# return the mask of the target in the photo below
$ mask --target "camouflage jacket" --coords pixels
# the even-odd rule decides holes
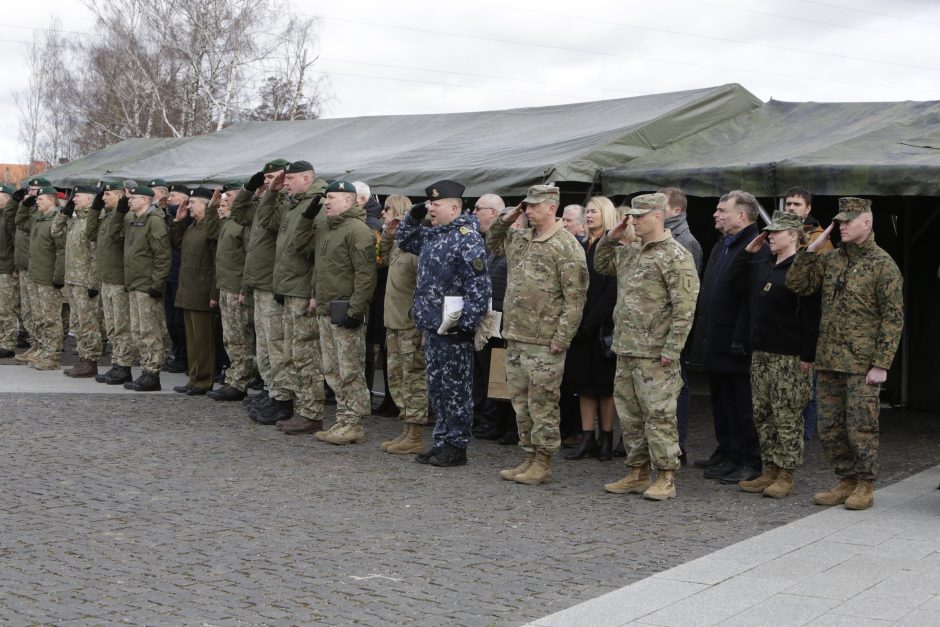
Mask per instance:
[[[366,213],[362,207],[356,204],[339,215],[327,216],[325,211],[321,211],[313,222],[313,229],[315,252],[315,263],[313,267],[313,296],[317,301],[317,315],[330,314],[330,300],[349,299],[348,316],[365,320],[377,281],[375,240],[371,228],[365,223]]]
[[[604,234],[597,246],[594,259],[595,269],[602,274],[616,275],[618,299],[614,312],[614,335],[612,349],[617,355],[655,359],[665,357],[674,361],[678,360],[693,323],[700,283],[691,253],[674,239],[667,230],[662,238],[644,245],[637,241],[620,246]]]
[[[396,234],[396,239],[401,250],[419,256],[413,310],[416,327],[435,334],[442,322],[444,296],[458,296],[463,298],[463,312],[458,321],[457,330],[472,334],[486,313],[491,296],[491,284],[485,262],[486,250],[478,229],[478,220],[470,214],[462,214],[447,225],[423,226],[408,215],[403,218]]]
[[[864,374],[873,366],[889,369],[900,340],[903,324],[903,279],[894,260],[876,244],[873,233],[863,244],[841,244],[836,250],[824,254],[798,253],[787,276],[786,286],[799,295],[806,296],[821,291],[821,318],[815,365],[818,370],[857,374]]]
[[[384,326],[389,329],[396,330],[413,329],[415,325],[412,308],[417,277],[418,257],[411,253],[404,251],[397,246],[393,235],[383,232],[379,244],[379,265],[389,267],[386,284],[384,303]]]
[[[96,243],[97,271],[97,278],[103,283],[118,285],[124,285],[124,250],[125,216],[114,209],[100,210],[90,209],[85,221],[86,236],[88,240]]]
[[[100,284],[97,273],[96,252],[96,244],[88,239],[86,235],[86,224],[89,209],[76,209],[71,217],[60,212],[53,220],[52,229],[53,236],[58,237],[65,235],[65,283],[88,288],[98,288]]]
[[[64,283],[63,266],[60,262],[65,244],[64,233],[53,234],[52,225],[57,213],[55,209],[43,216],[39,211],[35,211],[35,221],[31,224],[29,246],[29,279],[35,283],[47,286]]]
[[[498,219],[492,223],[487,235],[488,248],[497,255],[505,254],[508,266],[507,289],[504,300],[503,335],[506,339],[527,343],[547,346],[551,344],[567,349],[578,329],[583,311],[589,279],[584,250],[581,244],[556,221],[545,233],[535,238],[533,228],[511,229],[509,225]]]

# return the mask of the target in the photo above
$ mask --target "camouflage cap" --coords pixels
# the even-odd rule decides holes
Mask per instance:
[[[637,216],[646,214],[655,210],[665,211],[667,208],[667,199],[665,195],[657,192],[658,193],[644,194],[634,197],[631,201],[631,208],[625,211],[625,215]]]
[[[355,194],[356,190],[353,184],[344,180],[333,180],[327,187],[325,193],[336,192],[350,193]]]
[[[152,188],[160,187],[167,188],[169,187],[167,182],[161,178],[154,178],[149,181],[147,185]]]
[[[843,197],[838,199],[839,209],[839,213],[832,219],[835,221],[846,221],[851,220],[864,213],[869,213],[872,211],[871,200],[854,197]]]
[[[51,182],[47,178],[41,177],[34,177],[28,181],[28,186],[42,187],[46,187],[51,186]]]
[[[284,170],[289,163],[286,159],[274,159],[263,166],[262,172],[266,174],[279,171]]]
[[[142,195],[152,197],[154,196],[154,191],[150,187],[141,185],[135,185],[137,186],[129,187],[127,191],[131,195]]]
[[[777,209],[772,216],[772,222],[763,229],[765,231],[782,231],[796,229],[802,230],[803,226],[803,220],[798,215]]]
[[[535,185],[530,187],[523,202],[529,204],[539,204],[547,201],[560,202],[560,191],[558,187],[547,185]]]

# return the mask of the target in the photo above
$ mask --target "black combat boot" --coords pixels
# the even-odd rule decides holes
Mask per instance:
[[[263,389],[259,394],[251,395],[247,395],[242,401],[243,405],[250,408],[254,407],[263,402],[269,399],[269,394],[267,389]]]
[[[116,370],[121,367],[113,364],[112,367],[106,372],[102,374],[99,374],[94,377],[96,382],[102,383],[106,383],[108,378],[114,376]]]
[[[130,366],[115,366],[112,370],[112,372],[106,375],[104,382],[109,385],[114,385],[129,384],[133,380]]]
[[[219,389],[210,391],[207,395],[214,400],[219,401],[235,401],[243,399],[247,393],[226,384]]]
[[[292,417],[294,412],[294,401],[290,399],[285,401],[272,400],[271,404],[264,407],[252,409],[249,415],[252,419],[260,424],[267,425],[273,425],[277,422]]]
[[[467,461],[466,450],[446,443],[441,450],[429,458],[429,464],[434,466],[443,467],[452,467],[466,465]]]
[[[140,392],[159,391],[161,390],[161,385],[159,371],[148,371],[144,370],[138,379],[129,384],[125,382],[125,388]]]

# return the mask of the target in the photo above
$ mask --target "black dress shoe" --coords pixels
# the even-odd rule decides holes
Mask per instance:
[[[185,394],[188,394],[192,387],[188,384],[180,386],[174,386],[173,389],[174,392]]]
[[[466,450],[450,445],[445,445],[442,449],[434,455],[430,457],[429,464],[438,467],[452,467],[466,465],[467,461]]]
[[[6,349],[0,349],[0,358],[10,358],[14,356],[15,355],[15,351],[14,350]]]
[[[414,460],[416,463],[425,464],[430,464],[430,459],[443,449],[443,447],[434,446],[421,453],[415,455]]]
[[[750,481],[761,475],[761,471],[752,467],[742,466],[738,466],[728,474],[724,475],[719,478],[720,483],[725,484],[737,484],[741,481]]]
[[[223,385],[222,387],[216,390],[209,391],[207,395],[214,400],[219,401],[235,401],[243,399],[247,393],[228,385]]]
[[[727,460],[718,464],[707,467],[704,472],[704,477],[708,479],[719,479],[737,469],[737,464],[728,460]]]
[[[709,458],[696,460],[692,463],[697,467],[704,468],[720,464],[726,461],[726,457],[725,454],[716,449]]]
[[[205,388],[193,386],[186,392],[188,396],[193,396],[206,395],[212,388]]]
[[[186,360],[174,360],[170,362],[163,366],[162,370],[166,372],[175,373],[184,373],[188,371],[188,366]]]

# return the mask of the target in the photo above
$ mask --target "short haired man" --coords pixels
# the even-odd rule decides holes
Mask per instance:
[[[159,177],[150,179],[147,185],[154,193],[153,205],[165,212],[167,207],[170,190],[170,186],[165,179]],[[173,216],[168,216],[172,219]]]
[[[139,349],[141,374],[136,380],[124,384],[124,388],[136,391],[157,391],[161,390],[160,371],[166,358],[165,336],[164,289],[170,264],[170,247],[167,228],[160,209],[153,204],[154,193],[149,187],[139,185],[127,189],[127,195],[118,202],[117,211],[121,214],[130,214],[130,218],[124,221],[124,283],[128,292],[132,342]]]
[[[575,237],[578,241],[583,243],[586,238],[586,212],[585,207],[576,204],[572,204],[567,206],[563,209],[562,220],[564,228]]]
[[[785,211],[796,215],[802,219],[804,232],[807,236],[807,245],[812,244],[822,235],[823,229],[816,218],[812,214],[812,194],[807,190],[801,187],[793,187],[785,191]],[[815,250],[820,253],[833,250],[833,244],[828,240]]]
[[[65,241],[65,294],[70,305],[71,330],[76,338],[79,363],[65,372],[66,376],[77,378],[95,377],[98,373],[97,363],[102,353],[102,339],[99,320],[100,306],[99,300],[100,282],[97,275],[96,250],[86,233],[86,223],[92,203],[97,193],[96,186],[80,185],[73,189],[73,195],[53,220],[52,228],[54,236],[62,236]]]
[[[607,491],[615,493],[642,493],[649,500],[664,500],[676,497],[674,475],[680,464],[680,451],[676,417],[676,403],[682,383],[678,361],[693,323],[699,280],[691,254],[673,238],[665,227],[667,200],[663,193],[636,196],[622,220],[599,240],[593,263],[599,273],[617,276],[619,298],[614,313],[615,328],[612,349],[617,355],[617,373],[614,383],[614,395],[625,443],[629,448],[626,464],[631,472],[621,480],[604,486]],[[632,223],[635,239],[622,246],[617,245]],[[650,485],[650,465],[657,469],[656,482]]]
[[[371,414],[370,396],[364,373],[366,330],[364,325],[376,285],[376,241],[372,230],[366,223],[365,209],[358,203],[356,190],[350,182],[336,179],[326,187],[324,210],[313,222],[313,241],[316,253],[311,304],[316,310],[321,349],[322,369],[328,384],[337,396],[336,422],[329,430],[316,432],[315,438],[337,445],[357,443],[364,439],[363,421]]]
[[[522,203],[499,217],[486,236],[490,249],[496,251],[505,250],[508,266],[508,274],[504,324],[502,334],[508,341],[506,357],[507,382],[517,420],[520,445],[524,453],[523,461],[517,467],[500,471],[501,478],[523,484],[535,485],[551,480],[551,458],[560,448],[560,420],[558,403],[567,350],[578,329],[586,298],[588,275],[584,249],[555,217],[561,193],[557,187],[546,185],[531,186]],[[529,228],[511,230],[510,225],[524,212],[528,218]]]
[[[472,393],[474,332],[486,313],[491,295],[491,285],[486,266],[486,253],[476,217],[463,213],[463,185],[455,181],[441,180],[425,188],[426,200],[415,204],[399,225],[396,238],[402,250],[419,256],[413,311],[417,328],[424,332],[429,398],[437,417],[431,448],[415,457],[415,462],[443,467],[466,465],[466,450],[470,443],[473,414]],[[462,298],[462,309],[456,324],[441,334],[445,296]],[[430,214],[431,226],[423,226],[422,222]]]
[[[505,203],[501,197],[492,193],[488,193],[481,196],[476,202],[473,209],[473,214],[479,222],[479,232],[485,235],[494,221],[505,209]]]
[[[705,476],[729,484],[752,479],[761,474],[761,462],[759,442],[754,422],[750,382],[750,361],[748,341],[750,334],[750,316],[745,292],[728,280],[728,273],[731,263],[758,234],[757,224],[758,204],[755,196],[740,190],[735,190],[721,198],[714,214],[716,229],[723,235],[712,250],[702,281],[697,310],[696,339],[703,346],[702,365],[708,374],[717,448],[710,458],[696,461],[695,466],[706,467]]]
[[[835,488],[815,494],[813,501],[819,505],[844,504],[847,509],[868,509],[873,503],[873,481],[876,477],[879,437],[880,387],[886,380],[903,329],[903,278],[892,257],[875,243],[871,200],[844,196],[839,199],[839,212],[817,240],[796,256],[786,281],[787,287],[802,296],[822,292],[822,310],[815,365],[818,375],[818,428],[823,449],[839,480]],[[833,253],[814,255],[825,243],[836,224],[840,231],[842,243]]]

